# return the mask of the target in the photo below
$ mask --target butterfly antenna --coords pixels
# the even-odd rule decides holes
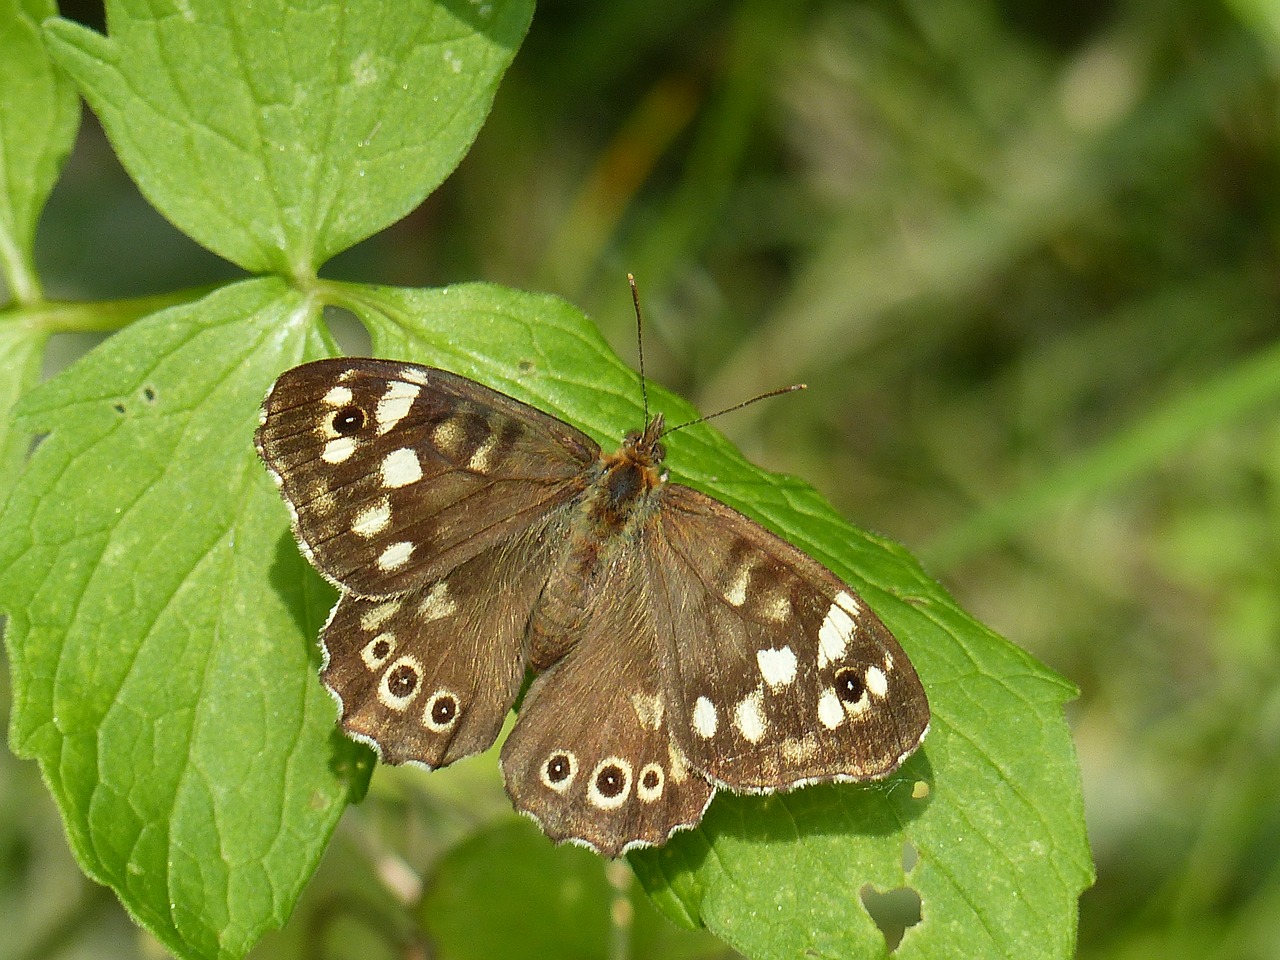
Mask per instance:
[[[664,430],[660,436],[664,437],[681,429],[707,421],[738,410],[762,400],[781,395],[807,389],[807,384],[799,383],[763,393],[713,413],[690,420]]]
[[[631,291],[636,319],[638,356],[641,389],[645,424],[649,424],[649,412],[647,396],[647,388],[644,367],[643,342],[642,327],[643,329],[642,315],[637,284],[633,274],[628,273],[627,277]]]

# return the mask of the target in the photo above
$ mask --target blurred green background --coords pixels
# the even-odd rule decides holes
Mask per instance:
[[[905,2],[646,0],[546,0],[470,156],[442,189],[409,218],[329,265],[328,276],[419,286],[477,278],[562,294],[591,312],[623,358],[634,360],[634,327],[624,273],[635,272],[645,301],[648,374],[709,410],[798,379],[811,390],[728,416],[718,425],[760,464],[808,478],[852,521],[905,543],[969,610],[1082,687],[1069,712],[1080,755],[1098,883],[1081,901],[1080,956],[1104,958],[1268,958],[1280,956],[1280,195],[1280,2],[921,0]],[[236,275],[179,234],[141,201],[88,114],[79,143],[42,222],[38,260],[49,296],[92,301],[183,288]],[[34,765],[0,751],[0,918],[0,954],[22,959],[156,955],[111,897],[78,874]],[[348,813],[333,849],[412,900],[451,846],[510,816],[493,770],[465,766],[452,780],[379,772],[369,802]],[[324,924],[336,916],[318,891],[304,900],[292,936],[314,956],[346,956]],[[87,348],[86,338],[57,338],[50,366]],[[100,12],[91,4],[63,4],[65,13],[100,26]],[[7,722],[8,670],[0,659],[0,708]],[[267,941],[258,953],[275,957],[286,937]]]

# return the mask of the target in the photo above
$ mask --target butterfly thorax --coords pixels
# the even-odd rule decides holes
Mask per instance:
[[[564,548],[550,576],[529,623],[528,632],[531,659],[536,669],[562,658],[592,612],[583,599],[601,596],[595,588],[613,563],[623,556],[636,556],[638,552],[621,550],[647,529],[646,522],[659,504],[657,494],[665,480],[660,468],[666,452],[659,440],[664,424],[660,413],[647,423],[644,430],[628,434],[620,448],[613,454],[602,454],[584,475],[582,492],[570,514]]]

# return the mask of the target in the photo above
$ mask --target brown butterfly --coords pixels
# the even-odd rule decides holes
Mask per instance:
[[[657,414],[610,455],[569,424],[474,381],[443,370],[383,359],[341,358],[308,363],[283,373],[266,396],[255,444],[293,515],[294,533],[310,561],[342,593],[320,638],[325,653],[322,680],[339,701],[345,732],[375,747],[384,761],[439,767],[492,746],[530,668],[537,673],[500,757],[506,788],[517,810],[533,817],[553,840],[581,843],[610,858],[698,823],[716,790],[769,793],[819,782],[876,779],[891,773],[917,748],[929,727],[929,706],[917,674],[893,635],[854,590],[810,557],[738,512],[662,473],[664,418]]]

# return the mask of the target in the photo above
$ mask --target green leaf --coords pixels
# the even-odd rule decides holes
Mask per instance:
[[[154,316],[114,338],[22,403],[20,434],[48,432],[0,520],[0,579],[15,686],[14,748],[40,760],[84,869],[115,888],[131,912],[181,956],[236,956],[288,913],[368,755],[335,733],[335,710],[315,679],[315,636],[332,595],[303,563],[287,533],[286,512],[251,451],[258,399],[278,370],[333,349],[317,324],[322,302],[345,306],[366,322],[378,353],[450,367],[568,419],[610,446],[641,421],[638,381],[579,311],[559,299],[477,284],[433,290],[405,290],[320,282],[306,298],[277,282],[256,281]],[[645,888],[670,916],[709,930],[750,957],[882,956],[886,944],[863,899],[905,886],[920,895],[922,919],[906,931],[899,955],[1065,957],[1072,953],[1076,897],[1091,877],[1076,765],[1061,708],[1073,688],[965,616],[902,550],[849,528],[808,485],[755,469],[707,424],[670,436],[672,474],[732,504],[816,555],[857,588],[895,631],[920,671],[934,710],[934,726],[922,750],[888,781],[867,786],[818,786],[783,796],[717,798],[700,827],[630,859]],[[650,402],[675,421],[693,415],[688,405],[655,387]]]
[[[7,495],[26,451],[27,438],[14,434],[10,412],[20,396],[37,382],[48,329],[41,304],[42,294],[33,261],[34,234],[39,215],[75,139],[79,118],[79,100],[72,83],[49,62],[40,34],[40,21],[57,13],[53,0],[0,0],[0,147],[0,269],[16,304],[0,312],[0,502]]]
[[[351,790],[360,788],[362,750],[334,732],[335,706],[316,681],[315,635],[332,596],[296,553],[281,503],[253,454],[251,440],[261,396],[279,369],[332,350],[314,322],[316,308],[276,281],[252,281],[147,318],[107,341],[21,402],[17,432],[45,436],[0,518],[0,584],[14,692],[10,737],[16,754],[36,757],[61,811],[73,850],[87,874],[113,888],[134,917],[178,956],[240,957],[266,928],[282,923],[318,858]]]
[[[73,76],[103,124],[121,160],[146,197],[179,228],[205,246],[248,270],[309,277],[326,259],[401,218],[421,202],[461,160],[487,114],[496,86],[524,35],[532,13],[532,0],[407,0],[390,6],[383,0],[309,0],[245,4],[214,0],[186,0],[172,9],[115,0],[107,3],[109,38],[67,21],[51,22],[47,35],[55,58]]]
[[[40,34],[39,22],[58,13],[54,0],[0,0],[0,131],[0,266],[16,300],[26,303],[40,298],[32,260],[34,235],[38,217],[74,142],[79,120],[79,100],[72,84],[49,61]]]
[[[606,860],[574,846],[553,847],[528,820],[517,820],[480,832],[449,853],[435,870],[420,907],[421,919],[441,960],[537,960],[547,957],[605,960],[610,955],[611,915],[620,900],[627,955],[635,960],[672,960],[723,953],[723,947],[706,935],[679,930],[662,919],[629,880],[628,872],[623,868],[623,889],[616,893],[607,873]]]
[[[646,888],[673,918],[707,927],[749,957],[879,956],[886,946],[860,899],[865,884],[881,892],[907,886],[921,896],[923,921],[905,932],[899,956],[1069,957],[1073,954],[1077,897],[1092,880],[1077,764],[1061,706],[1075,689],[1023,652],[975,623],[901,548],[853,529],[808,485],[754,468],[708,424],[672,434],[666,464],[675,478],[704,490],[765,524],[827,564],[862,593],[902,642],[925,683],[933,711],[933,726],[922,750],[888,781],[869,785],[829,785],[768,797],[718,796],[699,829],[677,835],[663,849],[636,853],[630,858]],[[609,448],[642,420],[638,379],[611,353],[583,314],[559,299],[476,284],[433,290],[341,287],[337,295],[371,330],[376,353],[441,365],[477,379],[571,421]],[[650,404],[676,423],[695,414],[688,404],[651,387]]]

